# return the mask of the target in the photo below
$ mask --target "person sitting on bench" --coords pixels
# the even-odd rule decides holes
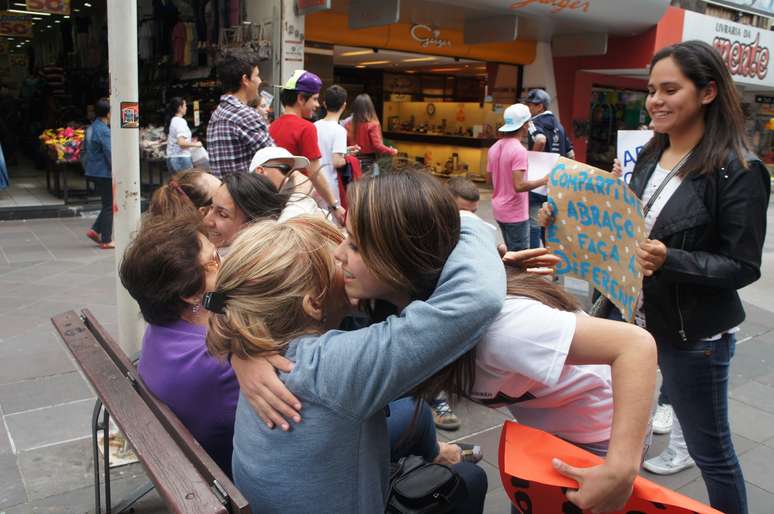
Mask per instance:
[[[213,289],[220,259],[213,244],[208,240],[197,217],[152,217],[146,219],[124,256],[120,269],[121,282],[137,302],[148,325],[143,340],[138,372],[147,387],[173,411],[217,464],[230,478],[235,411],[239,393],[239,386],[230,364],[213,358],[208,354],[205,341],[209,312],[201,307],[201,300],[205,292]]]

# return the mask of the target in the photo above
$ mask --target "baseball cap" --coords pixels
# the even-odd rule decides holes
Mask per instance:
[[[308,167],[310,162],[306,157],[300,156],[294,156],[285,148],[273,146],[275,147],[266,147],[261,149],[256,152],[249,166],[249,172],[254,172],[258,166],[262,166],[270,161],[275,161],[290,166],[290,170],[302,169]]]
[[[545,90],[541,89],[532,89],[528,94],[526,99],[526,103],[535,104],[542,104],[547,107],[551,101],[551,97]]]
[[[510,132],[518,130],[532,117],[528,107],[524,104],[514,104],[505,109],[504,114],[504,125],[498,129],[501,132]]]
[[[322,87],[322,81],[318,76],[305,70],[296,70],[283,87],[283,89],[293,90],[310,94],[315,94],[319,93]]]

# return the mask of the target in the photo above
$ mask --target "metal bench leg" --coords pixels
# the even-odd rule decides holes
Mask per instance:
[[[122,514],[130,510],[134,504],[155,488],[151,481],[148,482],[138,487],[133,491],[115,507],[116,514]]]
[[[99,416],[102,405],[101,401],[97,398],[92,417],[92,441],[94,474],[95,504],[95,514],[99,514],[103,511],[101,509],[100,492],[100,464],[98,443],[97,434],[100,422],[99,420]]]
[[[106,508],[105,510],[106,514],[111,514],[111,500],[110,477],[110,464],[109,459],[110,453],[109,442],[109,414],[106,408],[104,409],[103,420],[103,447],[104,469],[105,485],[104,483],[105,491],[105,504]]]

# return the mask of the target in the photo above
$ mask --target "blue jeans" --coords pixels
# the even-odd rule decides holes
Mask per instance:
[[[547,196],[529,191],[529,200],[530,232],[530,248],[539,248],[541,245],[541,241],[544,241],[543,229],[538,222],[538,213],[543,203],[547,201]]]
[[[682,426],[689,453],[700,469],[707,488],[711,506],[727,514],[744,514],[748,512],[744,478],[732,442],[728,416],[728,387],[729,365],[735,351],[736,340],[734,334],[726,334],[718,341],[696,341],[685,347],[678,348],[667,342],[658,341],[658,362],[662,373],[665,392]]]
[[[175,173],[193,168],[193,164],[191,156],[177,156],[175,157],[167,157],[167,165],[168,169],[171,173]]]
[[[99,194],[101,202],[101,209],[91,229],[100,234],[102,243],[108,243],[112,242],[113,217],[113,190],[112,177],[88,177],[95,185],[95,191]]]
[[[416,406],[416,401],[412,396],[394,401],[389,404],[390,414],[387,418],[388,431],[390,440],[391,461],[395,462],[409,455],[417,455],[430,462],[436,458],[439,452],[435,427],[431,410],[427,404],[423,402],[412,428],[411,424]],[[471,514],[482,513],[488,485],[485,471],[477,465],[466,462],[461,462],[451,467],[465,483],[468,494],[466,499],[454,508],[450,513]]]
[[[525,220],[525,221],[513,223],[504,223],[499,221],[497,222],[502,232],[503,238],[508,251],[516,251],[528,249],[530,246],[530,220]]]

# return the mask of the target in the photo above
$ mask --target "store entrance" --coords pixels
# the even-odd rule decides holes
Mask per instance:
[[[385,143],[399,149],[399,164],[423,166],[438,177],[465,176],[477,181],[484,181],[486,176],[486,151],[495,141],[496,129],[503,116],[487,96],[487,67],[486,62],[449,57],[337,45],[333,47],[333,82],[347,89],[350,103],[360,94],[368,94],[372,99],[382,127]]]
[[[636,130],[640,128],[646,128],[650,120],[645,108],[646,92],[633,90],[619,89],[594,86],[592,90],[590,124],[587,159],[588,164],[603,169],[611,169],[616,156],[617,138],[617,130]]]

